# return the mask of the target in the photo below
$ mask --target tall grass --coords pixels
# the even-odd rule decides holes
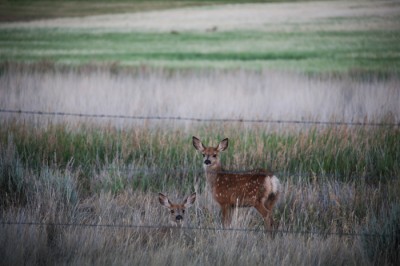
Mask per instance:
[[[0,93],[5,96],[0,98],[0,108],[6,109],[75,113],[79,114],[96,114],[133,116],[190,117],[203,119],[216,118],[279,120],[365,122],[387,121],[396,124],[400,119],[400,101],[399,80],[397,76],[388,76],[381,80],[379,75],[357,76],[345,75],[337,77],[328,75],[313,77],[285,72],[236,70],[235,71],[213,70],[196,71],[186,70],[177,71],[146,67],[127,69],[112,64],[77,67],[58,67],[52,63],[28,65],[7,63],[2,65],[0,79],[1,84]],[[27,120],[34,121],[66,122],[83,121],[75,118],[61,117],[35,117],[27,116]],[[128,119],[111,119],[99,118],[91,121],[96,123],[103,122],[112,125],[129,126],[136,122]],[[18,115],[18,119],[26,117]]]
[[[40,170],[45,164],[49,167],[69,167],[80,170],[83,178],[90,178],[91,187],[97,187],[96,178],[101,178],[103,172],[116,179],[120,183],[121,189],[127,186],[141,186],[145,189],[154,188],[180,180],[179,184],[189,189],[193,178],[201,172],[201,163],[191,144],[190,139],[192,135],[198,135],[205,139],[206,143],[215,145],[224,137],[230,137],[230,148],[222,158],[225,165],[232,170],[243,170],[243,168],[268,168],[284,176],[297,175],[311,175],[335,177],[343,181],[365,179],[376,181],[397,176],[399,172],[398,160],[400,153],[400,135],[397,129],[389,128],[353,128],[346,126],[327,128],[318,130],[314,128],[301,132],[296,131],[284,133],[269,131],[262,127],[237,130],[236,126],[227,124],[217,130],[194,127],[187,132],[178,130],[138,128],[126,129],[105,128],[101,127],[71,129],[63,125],[59,125],[36,129],[30,126],[16,123],[4,123],[0,131],[0,144],[6,151],[13,140],[18,160],[31,169]],[[16,175],[11,171],[9,175]],[[8,165],[7,160],[3,165]]]
[[[345,233],[360,233],[364,229],[375,225],[370,218],[377,217],[380,224],[387,218],[376,214],[392,210],[386,201],[399,202],[398,192],[399,182],[393,179],[389,185],[373,186],[365,184],[345,183],[329,180],[313,183],[284,180],[282,195],[274,214],[279,224],[279,230],[290,233],[279,233],[273,237],[260,231],[227,231],[211,230],[221,226],[217,208],[207,208],[203,194],[199,194],[197,206],[190,209],[188,214],[189,226],[202,229],[176,231],[158,226],[167,224],[168,214],[157,202],[157,193],[147,193],[127,188],[116,195],[104,190],[89,197],[82,197],[79,201],[71,200],[67,187],[78,193],[79,172],[60,170],[44,170],[40,175],[30,175],[29,200],[22,207],[2,208],[1,222],[17,222],[17,224],[1,224],[0,252],[5,264],[52,264],[56,263],[81,264],[91,263],[102,264],[133,264],[146,263],[158,265],[167,262],[173,265],[184,263],[194,265],[220,265],[225,264],[240,265],[244,263],[263,264],[274,263],[287,265],[298,264],[302,265],[317,264],[345,264],[350,263],[368,265],[376,261],[367,254],[374,247],[369,244],[374,234],[370,231],[363,236],[355,235],[346,236]],[[238,228],[262,229],[262,219],[252,210],[240,209],[235,217],[234,225]],[[164,188],[163,192],[167,192],[173,198],[183,197],[183,192],[170,188]],[[42,223],[41,225],[26,225],[22,223],[32,221]],[[382,246],[381,252],[394,250],[391,244],[388,248]],[[382,253],[379,258],[389,262],[390,257]],[[59,186],[60,180],[66,180],[63,186]],[[307,231],[315,232],[317,234],[299,233]],[[338,233],[337,235],[323,234],[326,232]],[[388,199],[387,190],[392,198]]]
[[[140,120],[129,121],[77,118],[71,117],[1,113],[0,142],[0,254],[4,264],[152,264],[233,265],[256,264],[310,265],[343,264],[372,265],[379,263],[396,264],[397,226],[400,184],[399,180],[400,136],[398,126],[304,125],[228,122],[224,123]],[[359,121],[396,124],[399,117],[397,77],[361,79],[347,76],[335,77],[311,77],[270,72],[231,71],[206,72],[125,69],[116,71],[113,67],[59,69],[50,64],[32,67],[7,65],[0,76],[1,108],[98,114],[189,116],[204,118],[260,118],[336,121]],[[242,230],[222,231],[219,208],[207,200],[201,159],[191,144],[192,135],[199,136],[206,145],[216,145],[222,138],[229,137],[229,149],[221,155],[225,168],[232,170],[270,168],[282,181],[281,195],[273,214],[278,227],[274,235],[262,232],[263,219],[253,209],[239,209],[235,212],[233,226]],[[156,199],[159,191],[174,199],[181,199],[199,186],[197,202],[187,216],[189,229],[178,231],[166,227],[168,214]]]
[[[172,229],[158,227],[167,224],[168,212],[157,203],[157,191],[165,192],[172,198],[181,198],[192,191],[196,179],[204,180],[200,165],[201,160],[190,144],[190,136],[177,131],[134,129],[124,131],[96,128],[86,129],[82,132],[58,125],[47,129],[37,129],[19,124],[4,124],[7,130],[1,132],[1,160],[1,173],[11,173],[22,189],[5,191],[2,186],[1,195],[20,194],[18,198],[1,202],[1,222],[18,224],[1,224],[0,252],[6,264],[84,264],[88,263],[105,264],[165,264],[224,264],[241,265],[245,263],[263,264],[270,263],[304,265],[350,263],[368,265],[379,261],[396,263],[394,242],[379,242],[378,246],[374,246],[375,237],[380,233],[387,238],[397,237],[396,231],[380,230],[379,224],[385,223],[386,217],[379,214],[389,212],[400,200],[398,192],[400,188],[397,165],[385,164],[398,177],[388,178],[384,175],[373,180],[362,175],[345,178],[320,172],[292,176],[284,171],[278,174],[283,186],[280,199],[274,212],[279,232],[274,238],[259,231],[215,231],[211,228],[220,228],[219,209],[209,203],[200,188],[196,207],[189,209],[188,220],[191,227],[210,228],[176,231]],[[297,146],[288,146],[287,136],[274,133],[272,139],[259,137],[261,131],[227,129],[233,136],[230,149],[223,157],[224,164],[233,168],[252,167],[264,163],[263,159],[276,153],[281,154],[271,161],[286,166]],[[239,209],[235,215],[234,228],[262,229],[263,221],[254,210]],[[317,141],[313,144],[310,140],[319,140],[318,134],[311,131],[312,138],[301,139],[307,134],[295,132],[288,139],[300,139],[294,143],[309,142],[312,150],[330,149]],[[204,140],[215,143],[222,132],[212,131]],[[302,163],[309,166],[307,150],[298,149],[297,156],[304,158]],[[271,155],[264,156],[262,142],[279,149],[272,149]],[[363,132],[370,137],[366,140],[370,146],[374,138],[383,141],[371,132]],[[346,130],[324,129],[332,134]],[[101,137],[92,143],[101,129]],[[358,148],[363,147],[363,143],[353,143]],[[40,225],[24,225],[36,221]],[[360,153],[368,155],[368,151],[361,149]],[[4,138],[4,132],[13,137]],[[91,226],[98,224],[107,226]]]

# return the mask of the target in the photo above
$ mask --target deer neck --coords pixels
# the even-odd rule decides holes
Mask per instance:
[[[222,170],[223,172],[222,166],[219,164],[217,164],[212,167],[207,167],[205,168],[206,178],[207,183],[212,187],[210,188],[214,187],[214,185],[216,181],[218,175]]]

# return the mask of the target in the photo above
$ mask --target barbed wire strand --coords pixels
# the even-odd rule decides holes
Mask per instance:
[[[4,109],[0,109],[0,113],[22,114],[48,116],[68,116],[75,117],[98,118],[119,119],[142,120],[164,120],[169,121],[173,120],[177,121],[196,122],[222,122],[253,123],[276,124],[293,124],[316,125],[324,125],[339,126],[343,125],[352,126],[361,126],[384,127],[400,127],[400,121],[397,123],[383,123],[361,122],[328,121],[295,120],[287,120],[255,119],[227,118],[199,118],[193,117],[171,116],[137,116],[121,115],[99,114],[87,114],[81,113],[61,112],[57,111],[53,112],[47,111],[20,110]]]
[[[266,233],[272,233],[276,235],[283,235],[287,234],[296,235],[317,235],[326,237],[327,236],[354,237],[358,237],[362,236],[369,237],[382,237],[382,234],[356,233],[334,232],[301,231],[277,229],[275,230],[260,229],[238,228],[223,228],[201,227],[176,227],[172,226],[152,225],[145,225],[123,224],[91,224],[69,223],[54,223],[32,222],[8,222],[2,221],[0,225],[5,226],[18,226],[22,225],[31,226],[38,226],[42,227],[47,226],[72,227],[91,228],[98,227],[120,229],[126,228],[131,229],[142,229],[153,230],[164,229],[198,231],[210,231],[243,232]]]

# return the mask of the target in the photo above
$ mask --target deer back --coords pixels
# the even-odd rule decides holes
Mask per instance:
[[[217,172],[211,189],[214,197],[219,204],[224,205],[241,206],[239,207],[254,206],[256,201],[265,201],[274,191],[274,185],[272,179],[272,174],[268,174],[258,170],[242,173]]]

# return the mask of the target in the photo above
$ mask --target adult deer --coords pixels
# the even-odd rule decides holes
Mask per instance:
[[[227,149],[228,145],[228,138],[226,138],[219,143],[217,147],[205,147],[200,140],[193,136],[193,145],[195,149],[201,152],[203,156],[203,164],[205,171],[207,182],[214,199],[220,206],[222,213],[222,221],[224,227],[229,227],[231,223],[233,209],[236,207],[253,207],[262,215],[267,229],[271,231],[273,222],[272,210],[278,199],[280,186],[280,182],[276,176],[269,172],[264,170],[256,170],[244,172],[232,172],[224,171],[220,163],[219,153]]]
[[[170,201],[167,196],[161,193],[159,193],[159,203],[170,210],[170,224],[174,226],[180,227],[184,224],[184,220],[185,210],[191,206],[195,201],[196,197],[196,193],[193,193],[184,200],[183,203],[179,204],[175,204]]]

